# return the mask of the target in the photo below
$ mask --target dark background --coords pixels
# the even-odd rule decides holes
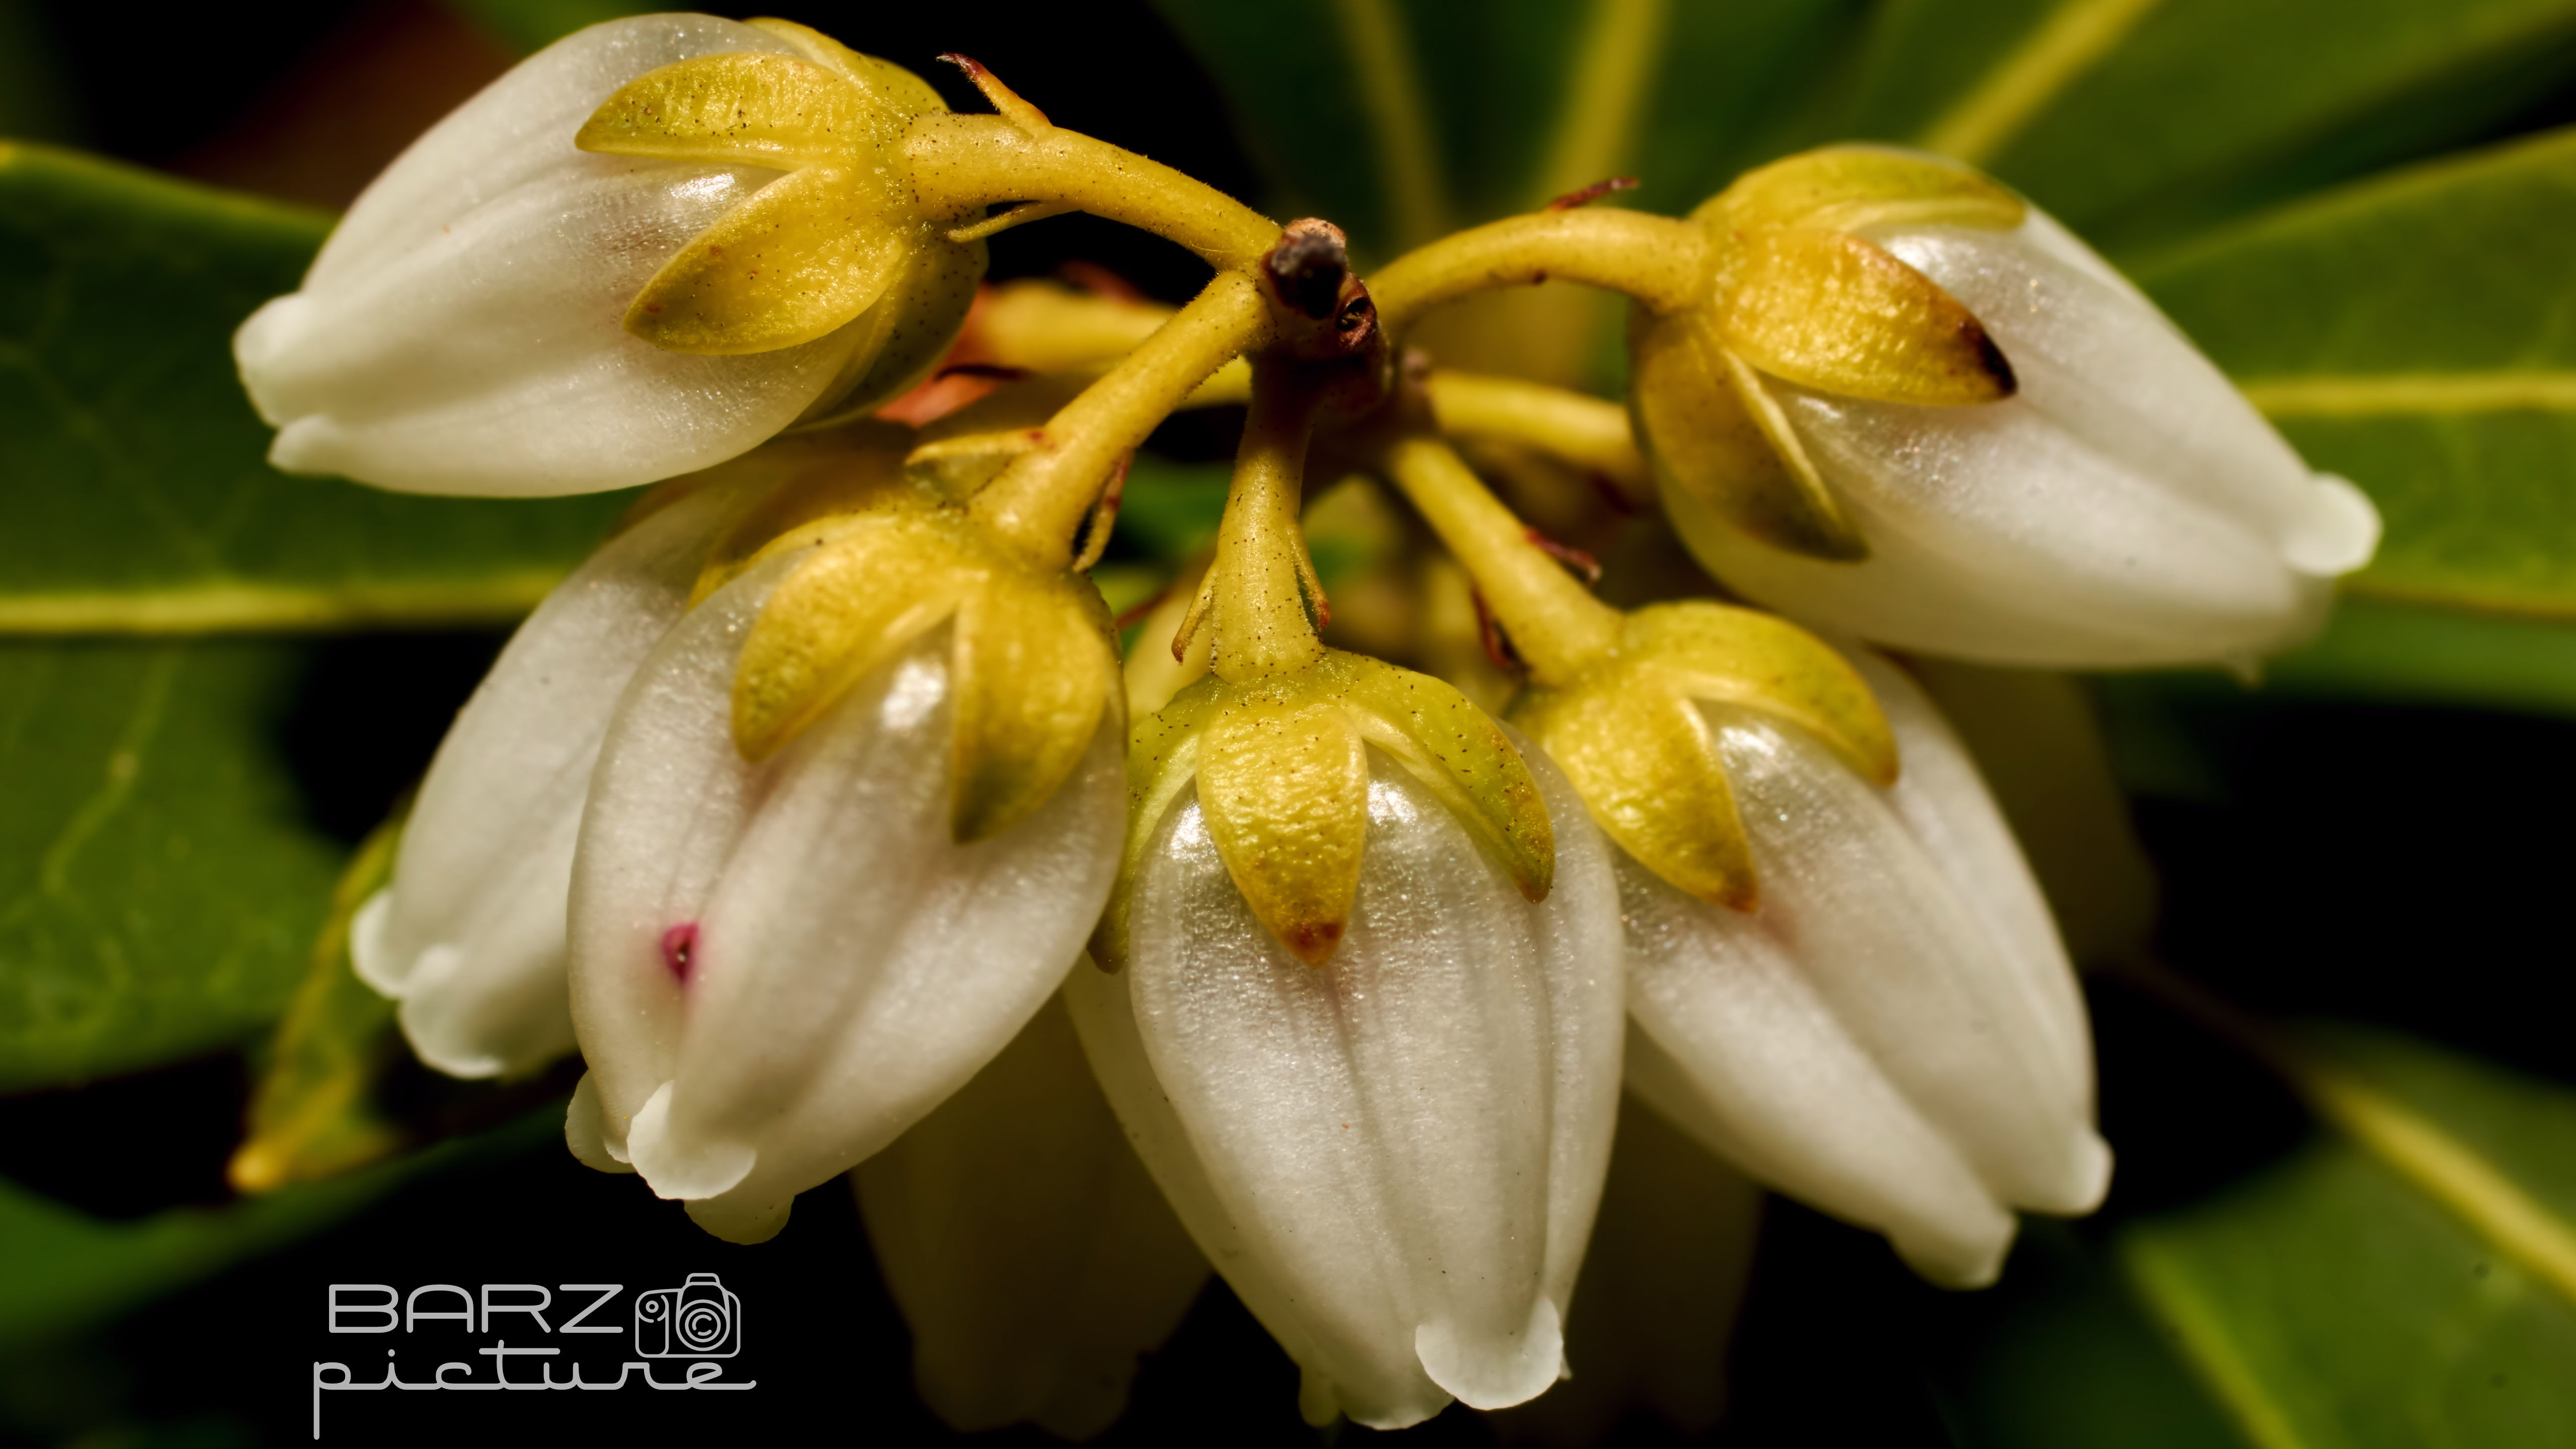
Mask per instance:
[[[323,1409],[330,1442],[533,1442],[620,1433],[678,1442],[744,1435],[893,1444],[947,1439],[910,1393],[907,1337],[878,1280],[848,1192],[837,1183],[807,1193],[776,1247],[719,1244],[629,1180],[584,1171],[559,1148],[553,1081],[506,1097],[421,1080],[404,1084],[422,1117],[502,1129],[462,1166],[417,1183],[333,1231],[159,1303],[90,1341],[0,1365],[0,1443],[54,1443],[96,1423],[156,1424],[150,1435],[84,1442],[305,1443],[310,1362],[336,1358],[364,1375],[387,1341],[322,1333],[328,1283],[610,1282],[653,1288],[713,1270],[742,1297],[749,1395],[330,1395]],[[2576,795],[2576,755],[2576,728],[2461,711],[2280,704],[2217,693],[2180,713],[2212,776],[2192,798],[2141,798],[2137,823],[2165,879],[2159,955],[2241,1004],[2268,1013],[2378,1021],[2564,1080],[2575,1076],[2562,1013],[2546,1009],[2534,977],[2566,959],[2555,847]],[[2106,1133],[2121,1156],[2110,1207],[2082,1225],[2034,1225],[2000,1289],[1965,1296],[1924,1288],[1873,1238],[1774,1200],[1731,1371],[1735,1404],[1717,1443],[1951,1444],[1974,1405],[1967,1364],[1995,1326],[2085,1272],[2082,1248],[2125,1214],[2184,1202],[2278,1156],[2312,1130],[2303,1112],[2263,1072],[2143,994],[2096,982]],[[155,11],[54,0],[31,14],[65,64],[57,139],[207,180],[336,208],[415,132],[509,63],[499,44],[429,0],[323,0]],[[970,52],[1055,118],[1258,200],[1261,182],[1208,79],[1143,3],[799,6],[798,18],[929,76],[960,108],[981,106],[939,51]],[[69,1092],[0,1099],[0,1174],[108,1217],[226,1200],[223,1172],[248,1094],[247,1069],[230,1055]],[[354,843],[413,781],[500,642],[498,634],[365,636],[314,645],[303,702],[278,728],[318,826]],[[1295,1371],[1219,1284],[1140,1374],[1130,1414],[1103,1443],[1316,1441],[1294,1416]],[[993,242],[994,276],[1044,275],[1077,258],[1106,265],[1154,296],[1185,299],[1206,269],[1168,243],[1083,217],[1008,232]],[[1493,1422],[1457,1408],[1412,1433],[1421,1442],[1490,1443]],[[1622,1442],[1678,1442],[1668,1427],[1638,1421]],[[406,1378],[437,1359],[403,1347]]]

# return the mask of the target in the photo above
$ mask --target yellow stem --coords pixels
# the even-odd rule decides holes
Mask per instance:
[[[1444,440],[1418,433],[1399,440],[1387,450],[1383,466],[1471,576],[1539,685],[1567,685],[1616,649],[1622,630],[1622,616],[1573,580],[1560,561],[1532,541],[1528,527],[1499,502]]]
[[[917,208],[933,220],[981,223],[985,207],[1000,202],[1031,202],[1080,210],[1153,232],[1186,247],[1222,271],[1251,265],[1278,240],[1279,226],[1243,204],[1177,170],[1083,134],[1058,127],[1027,129],[1003,116],[942,113],[923,116],[905,134],[903,146]]]
[[[1441,430],[1448,435],[1485,438],[1523,445],[1610,480],[1633,505],[1646,506],[1654,498],[1647,467],[1634,440],[1626,407],[1579,392],[1521,380],[1440,369],[1430,372],[1425,384]]]
[[[1313,574],[1298,524],[1303,472],[1314,406],[1312,391],[1290,364],[1255,361],[1252,401],[1218,538],[1208,585],[1209,664],[1214,673],[1233,683],[1290,673],[1319,661],[1324,654],[1308,584]]]
[[[1456,233],[1400,257],[1368,279],[1382,324],[1398,335],[1426,311],[1480,290],[1563,280],[1624,292],[1659,312],[1680,311],[1707,301],[1712,285],[1707,240],[1698,224],[1638,212],[1578,209],[1521,215]]]
[[[1270,326],[1268,305],[1248,271],[1222,271],[1187,307],[1051,418],[1037,447],[1014,461],[971,499],[969,508],[985,525],[1047,568],[1062,568],[1070,559],[1072,541],[1120,458],[1140,445],[1162,419],[1184,404],[1196,388],[1234,358],[1265,340]]]

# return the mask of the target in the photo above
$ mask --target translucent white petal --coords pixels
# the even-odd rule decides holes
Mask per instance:
[[[1108,719],[1072,779],[1029,819],[996,837],[962,848],[949,839],[950,720],[944,628],[859,685],[778,755],[756,767],[742,761],[730,734],[732,668],[750,618],[790,556],[747,574],[686,617],[648,658],[608,734],[583,825],[572,902],[573,1011],[604,1107],[604,1130],[662,1196],[693,1198],[692,1217],[723,1235],[752,1241],[777,1230],[794,1194],[854,1166],[930,1111],[1005,1045],[1062,979],[1106,900],[1122,831],[1125,794],[1116,719]]]
[[[450,1074],[468,1077],[527,1073],[572,1050],[573,1036],[564,976],[565,913],[575,841],[592,767],[615,706],[639,662],[683,610],[711,533],[737,505],[743,488],[719,484],[701,489],[653,513],[606,544],[550,596],[518,630],[441,744],[405,829],[390,887],[371,904],[351,939],[360,975],[386,994],[400,998],[403,1030],[422,1060]]]
[[[1757,1185],[1630,1096],[1620,1102],[1617,1137],[1590,1252],[1583,1263],[1578,1311],[1568,1323],[1569,1379],[1539,1398],[1493,1417],[1504,1444],[1597,1445],[1612,1442],[1625,1421],[1643,1409],[1690,1436],[1703,1436],[1719,1422],[1728,1384],[1722,1370],[1753,1260],[1763,1194]]]
[[[1684,896],[1623,856],[1617,861],[1629,930],[1632,1011],[1656,1050],[1630,1049],[1630,1079],[1657,1108],[1781,1189],[1884,1232],[1928,1277],[1966,1284],[1990,1279],[2011,1236],[2010,1206],[2066,1213],[2090,1210],[2107,1184],[2109,1152],[2092,1129],[2091,1050],[2073,977],[2029,875],[1965,754],[1914,688],[1879,660],[1861,662],[1898,732],[1905,774],[1885,792],[1864,783],[1815,742],[1744,711],[1708,707],[1754,844],[1763,904],[1750,916]]]
[[[1452,1396],[1485,1407],[1522,1401],[1553,1383],[1561,1367],[1561,1315],[1597,1199],[1614,1105],[1619,997],[1615,909],[1597,838],[1551,764],[1532,759],[1559,823],[1557,890],[1532,908],[1429,793],[1384,757],[1372,756],[1369,833],[1352,927],[1329,968],[1303,968],[1254,919],[1224,870],[1193,800],[1173,810],[1137,879],[1127,980],[1135,1037],[1125,1038],[1111,989],[1084,982],[1072,994],[1105,1088],[1201,1246],[1308,1373],[1307,1410],[1332,1405],[1377,1428],[1420,1421]],[[1121,1056],[1132,1040],[1151,1063],[1151,1077]]]
[[[591,26],[531,57],[423,135],[352,206],[297,293],[271,301],[237,333],[235,355],[260,413],[280,429],[271,461],[292,471],[337,473],[409,492],[546,495],[622,487],[703,468],[747,450],[795,419],[834,379],[865,331],[857,326],[794,349],[734,358],[668,353],[624,332],[621,318],[636,293],[670,255],[777,172],[582,154],[571,143],[582,122],[625,81],[674,60],[728,51],[794,52],[783,40],[753,27],[702,15],[651,15]]]
[[[2036,215],[2016,233],[1952,227],[1881,229],[1873,237],[1956,295],[1979,316],[2013,363],[2021,390],[2003,403],[1949,409],[1871,402],[1766,382],[1869,542],[1873,555],[1860,565],[1809,561],[1748,542],[1683,499],[1675,511],[1695,549],[1732,585],[1760,602],[1884,643],[2000,663],[2123,666],[2250,658],[2295,643],[2322,620],[2335,576],[2366,563],[2377,542],[2377,515],[2347,482],[2314,474],[2238,392],[2142,296],[2048,218]]]
[[[1139,1355],[1161,1346],[1203,1286],[1209,1269],[1127,1143],[1095,1081],[1061,1000],[1051,998],[1007,1048],[936,1110],[855,1170],[852,1178],[879,1266],[912,1332],[915,1381],[924,1401],[951,1427],[968,1433],[1029,1421],[1072,1441],[1104,1431],[1123,1411]]]

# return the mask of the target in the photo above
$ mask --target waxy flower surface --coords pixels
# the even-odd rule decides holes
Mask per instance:
[[[1378,1428],[1420,1422],[1454,1398],[1488,1409],[1525,1401],[1557,1379],[1574,1283],[1601,1189],[1617,1099],[1621,1032],[1618,916],[1605,853],[1555,769],[1533,754],[1529,766],[1560,830],[1552,891],[1530,904],[1434,792],[1388,758],[1370,760],[1366,839],[1350,927],[1327,965],[1305,966],[1245,902],[1196,799],[1182,799],[1157,825],[1133,889],[1127,969],[1116,977],[1077,972],[1067,990],[1091,1057],[1145,1159],[1205,1253],[1306,1374],[1300,1402],[1313,1423],[1341,1413]]]
[[[243,325],[234,350],[254,403],[279,431],[270,460],[291,472],[337,473],[403,491],[516,496],[623,488],[714,466],[818,411],[862,408],[905,388],[933,363],[962,319],[983,266],[981,244],[947,244],[883,190],[877,157],[906,120],[940,103],[919,79],[783,22],[750,25],[693,14],[608,21],[561,40],[514,69],[415,142],[351,207],[296,293],[272,301]],[[774,312],[737,280],[746,270],[810,289],[833,278],[829,305],[800,308],[809,336],[775,329],[742,339],[706,322],[729,311]],[[751,67],[730,92],[697,85],[699,103],[768,102],[773,112],[719,139],[696,133],[670,95],[628,96],[627,91],[688,91],[690,63]],[[811,257],[788,222],[819,210],[861,250]],[[692,329],[630,328],[637,307],[667,310],[699,321]]]
[[[870,516],[838,543],[806,545],[795,535],[694,609],[647,657],[609,729],[581,829],[571,906],[572,1005],[600,1111],[601,1147],[721,1237],[754,1242],[776,1233],[795,1194],[853,1166],[917,1121],[1002,1048],[1056,987],[1106,900],[1124,827],[1118,743],[1122,714],[1104,639],[1076,622],[1052,673],[1090,691],[1087,725],[1029,734],[992,738],[994,691],[1037,682],[1013,671],[1011,606],[963,581],[945,606],[881,595],[867,563],[923,554],[869,543],[908,530],[909,520]],[[898,608],[872,619],[833,614],[842,580]],[[809,656],[803,626],[819,617],[853,627],[844,650]]]
[[[2376,510],[2347,481],[2314,472],[2136,288],[2047,216],[1977,174],[1930,157],[1871,148],[1830,148],[1752,172],[1696,212],[1718,258],[1715,305],[1640,321],[1635,334],[1639,436],[1655,459],[1675,525],[1705,565],[1743,595],[1807,621],[1886,644],[1996,663],[2091,667],[2246,661],[2300,641],[2322,622],[2336,578],[2369,561],[2380,532]]]
[[[1643,1034],[1629,1064],[1631,1079],[1658,1109],[1769,1185],[1880,1232],[1927,1278],[1968,1287],[1992,1281],[2015,1231],[2014,1208],[2072,1216],[2092,1210],[2107,1187],[2111,1160],[2093,1125],[2093,1061],[2081,996],[2044,902],[1970,760],[1918,688],[1882,660],[1855,657],[1887,715],[1904,764],[1893,784],[1874,785],[1802,731],[1742,710],[1703,706],[1745,821],[1760,885],[1759,908],[1740,911],[1687,895],[1625,854],[1616,861],[1629,944],[1630,1010]]]

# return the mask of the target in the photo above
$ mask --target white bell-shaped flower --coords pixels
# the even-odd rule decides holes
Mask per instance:
[[[1682,893],[1622,852],[1615,859],[1627,927],[1631,1013],[1643,1030],[1628,1050],[1628,1080],[1652,1106],[1761,1180],[1820,1209],[1887,1234],[1902,1257],[1931,1280],[1960,1287],[1992,1281],[2015,1232],[2014,1208],[2073,1215],[2093,1209],[2107,1187],[2111,1154],[2094,1129],[2092,1051],[2081,994],[2037,886],[1963,748],[1915,686],[1882,659],[1854,656],[1892,727],[1904,767],[1893,786],[1874,786],[1803,731],[1748,710],[1704,704],[1745,822],[1760,880],[1760,907],[1749,914]]]
[[[576,838],[594,764],[614,710],[636,667],[685,609],[713,535],[737,510],[751,483],[726,479],[698,488],[621,532],[554,591],[518,630],[441,744],[406,824],[391,882],[362,908],[353,925],[350,950],[360,978],[400,1002],[399,1021],[416,1054],[434,1069],[464,1078],[525,1074],[574,1049],[565,973],[565,917]]]
[[[619,488],[698,470],[744,452],[864,380],[884,395],[932,360],[953,326],[915,325],[909,342],[891,339],[898,323],[962,314],[982,265],[980,248],[924,248],[895,268],[876,308],[848,325],[801,344],[729,356],[663,347],[626,329],[629,307],[673,258],[785,172],[766,166],[587,152],[574,144],[586,121],[627,83],[672,63],[737,52],[776,56],[802,66],[821,43],[803,33],[681,13],[613,20],[572,34],[517,66],[423,135],[361,195],[322,249],[298,292],[272,300],[239,329],[234,352],[259,413],[279,429],[270,461],[289,472],[335,473],[405,492],[540,496]],[[861,378],[887,348],[903,351],[897,376]]]
[[[639,668],[604,742],[578,844],[570,916],[573,1015],[590,1073],[567,1128],[576,1154],[595,1165],[628,1162],[661,1197],[685,1200],[699,1224],[729,1241],[760,1242],[782,1227],[794,1194],[850,1169],[916,1123],[1002,1049],[1058,986],[1098,917],[1114,877],[1124,822],[1120,712],[1107,709],[1064,783],[1009,827],[962,846],[952,836],[952,626],[943,622],[847,686],[787,742],[754,764],[737,747],[736,664],[771,591],[812,555],[793,548],[747,571],[686,615]]]
[[[1526,755],[1556,829],[1553,891],[1533,906],[1434,793],[1372,747],[1357,902],[1329,964],[1307,967],[1256,916],[1231,877],[1199,803],[1186,797],[1161,821],[1133,882],[1124,973],[1075,972],[1066,993],[1093,1064],[1145,1161],[1208,1257],[1303,1371],[1302,1411],[1315,1424],[1341,1413],[1371,1427],[1399,1427],[1429,1418],[1453,1399],[1492,1408],[1531,1399],[1560,1376],[1565,1315],[1601,1188],[1616,1110],[1621,1037],[1618,918],[1605,849],[1561,775],[1533,751]]]
[[[1163,1344],[1208,1280],[1209,1269],[1129,1146],[1087,1063],[1061,1000],[1051,999],[1003,1052],[939,1108],[853,1172],[852,1179],[880,1270],[912,1333],[915,1383],[925,1403],[954,1430],[973,1433],[1027,1421],[1074,1442],[1100,1434],[1122,1413],[1139,1357]]]
[[[1750,174],[1697,213],[1739,254],[1736,288],[1706,313],[1676,314],[1640,331],[1638,413],[1675,522],[1694,554],[1734,591],[1812,624],[1907,649],[1997,663],[2083,668],[2246,662],[2296,643],[2322,625],[2337,578],[2370,560],[2381,530],[2374,506],[2347,481],[2315,472],[2139,290],[2053,220],[1975,174],[1929,157],[1853,146],[1798,157]]]

